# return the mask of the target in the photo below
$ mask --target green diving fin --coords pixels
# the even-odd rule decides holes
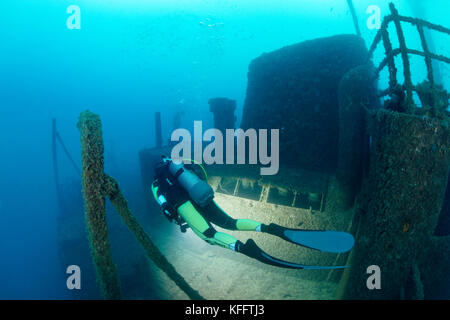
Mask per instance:
[[[271,223],[270,225],[261,225],[261,231],[270,234],[277,236],[289,242],[320,251],[324,252],[341,253],[351,250],[355,242],[354,238],[350,233],[339,231],[304,230],[284,228],[284,227]]]
[[[319,266],[305,265],[293,263],[281,260],[277,258],[271,256],[258,247],[252,239],[248,239],[245,244],[239,241],[237,242],[235,250],[247,256],[255,259],[266,264],[284,268],[295,269],[323,270],[338,269],[346,268],[348,266]]]

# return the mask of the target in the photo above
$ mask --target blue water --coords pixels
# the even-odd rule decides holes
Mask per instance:
[[[141,183],[137,153],[141,148],[154,146],[153,113],[162,110],[164,139],[168,139],[174,113],[185,110],[181,125],[190,128],[194,119],[204,119],[206,127],[212,124],[212,115],[208,110],[208,98],[222,96],[237,100],[237,119],[241,118],[246,89],[248,66],[251,60],[266,52],[309,39],[345,33],[354,33],[354,26],[345,0],[322,0],[259,1],[177,0],[70,0],[1,0],[0,5],[0,219],[0,299],[66,299],[71,297],[64,284],[66,278],[57,256],[56,221],[57,211],[51,153],[51,119],[56,118],[59,131],[76,162],[80,163],[79,132],[76,127],[79,112],[88,109],[101,115],[105,143],[117,166],[111,169],[120,182],[125,194],[133,196],[136,185]],[[449,2],[445,0],[421,1],[399,1],[394,1],[401,14],[417,16],[448,27]],[[355,5],[363,37],[369,46],[377,30],[367,30],[365,9],[370,5],[379,5],[383,17],[388,12],[387,1],[373,0],[355,0]],[[69,15],[66,10],[73,3],[81,8],[81,30],[69,30],[65,24]],[[77,176],[71,165],[62,154],[59,159],[61,180]],[[449,42],[434,34],[437,53],[449,54]],[[420,58],[412,63],[417,77],[422,79],[426,70]],[[419,43],[413,29],[407,29],[407,38],[413,47]],[[441,77],[448,90],[449,67],[441,66]],[[381,87],[388,82],[385,75],[380,81]]]

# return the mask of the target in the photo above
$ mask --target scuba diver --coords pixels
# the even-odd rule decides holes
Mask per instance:
[[[224,232],[219,232],[214,229],[213,224],[225,229],[232,230],[261,232],[273,235],[295,244],[320,251],[338,253],[349,251],[353,247],[354,239],[352,235],[346,232],[291,229],[272,223],[268,225],[248,219],[234,219],[221,209],[213,199],[214,192],[211,186],[205,181],[207,177],[204,168],[199,165],[202,169],[205,180],[201,179],[195,172],[186,168],[182,162],[176,163],[170,159],[163,156],[161,161],[155,167],[155,176],[152,185],[152,192],[157,203],[161,206],[163,214],[172,222],[173,221],[179,225],[182,232],[186,232],[188,226],[198,236],[210,244],[227,248],[267,264],[284,268],[299,269],[334,269],[343,268],[347,266],[319,266],[303,265],[284,261],[269,255],[257,246],[253,239],[249,239],[244,243]]]

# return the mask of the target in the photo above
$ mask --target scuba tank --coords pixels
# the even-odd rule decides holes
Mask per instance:
[[[214,197],[214,192],[212,188],[209,184],[198,177],[195,173],[188,169],[184,167],[183,162],[176,164],[170,159],[166,158],[163,160],[168,162],[168,167],[169,171],[183,188],[187,191],[191,199],[202,208],[209,204]]]

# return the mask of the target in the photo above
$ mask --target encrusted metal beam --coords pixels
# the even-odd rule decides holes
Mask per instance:
[[[87,111],[80,114],[78,125],[81,135],[82,163],[82,183],[87,227],[91,250],[101,291],[106,299],[121,299],[122,295],[116,269],[111,254],[106,221],[105,196],[109,198],[123,220],[145,250],[149,258],[164,272],[173,280],[178,287],[187,294],[189,298],[199,300],[204,298],[197,291],[192,288],[168,261],[146,233],[128,207],[127,201],[120,190],[117,182],[112,178],[104,173],[104,149],[100,117],[93,113]]]
[[[408,50],[406,44],[405,38],[401,24],[398,18],[398,12],[393,3],[390,3],[389,5],[393,18],[394,23],[396,28],[403,64],[404,79],[405,83],[404,83],[407,94],[407,105],[412,107],[413,103],[413,86],[412,82],[411,75],[410,63],[408,55]],[[408,110],[412,113],[413,113],[413,110]]]

